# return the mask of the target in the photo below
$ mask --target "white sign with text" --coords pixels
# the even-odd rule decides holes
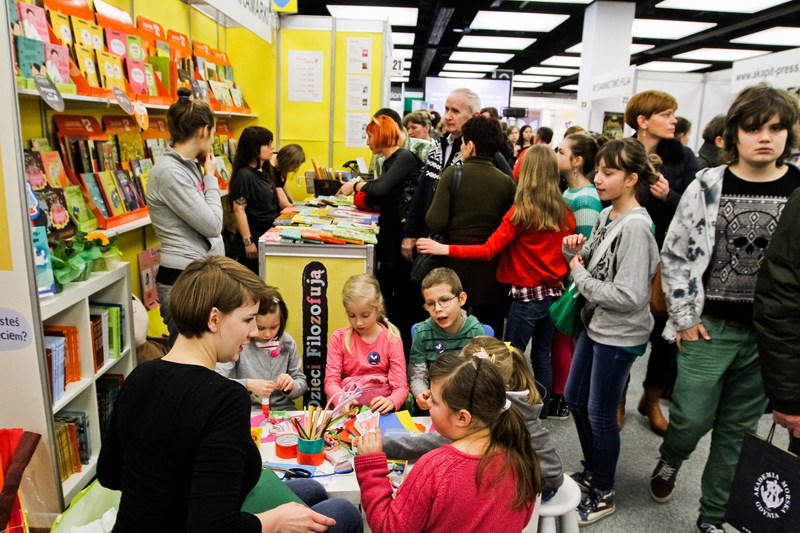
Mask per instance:
[[[588,96],[589,100],[596,100],[618,96],[628,96],[632,95],[634,91],[635,71],[635,66],[630,66],[623,69],[608,72],[592,77],[590,90]]]
[[[738,93],[741,89],[761,82],[765,82],[776,88],[800,87],[800,48],[797,48],[771,54],[734,62],[732,67],[731,88],[731,93]]]

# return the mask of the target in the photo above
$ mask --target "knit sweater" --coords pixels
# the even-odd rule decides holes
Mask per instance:
[[[566,213],[566,231],[540,231],[532,229],[527,230],[515,225],[511,221],[515,211],[513,204],[503,218],[500,225],[484,244],[467,246],[459,245],[449,245],[449,255],[453,257],[482,260],[489,260],[502,251],[496,274],[497,280],[503,283],[526,287],[546,286],[551,287],[558,286],[566,274],[568,269],[560,248],[563,238],[575,232],[575,219],[572,213]]]
[[[581,234],[588,239],[600,212],[603,208],[595,187],[592,183],[576,189],[566,189],[563,194],[565,200],[574,214],[576,221],[576,232]]]
[[[217,179],[214,175],[203,176],[194,161],[185,158],[169,147],[166,156],[159,159],[150,172],[147,189],[147,204],[152,225],[161,244],[160,266],[181,270],[194,260],[209,255],[225,255],[222,236],[223,215]]]
[[[388,329],[381,324],[381,330],[376,340],[369,344],[350,328],[341,328],[332,335],[329,342],[324,383],[325,392],[329,399],[353,382],[357,382],[363,391],[359,401],[360,405],[368,405],[375,396],[384,396],[392,401],[396,410],[400,410],[407,399],[409,392],[406,374],[406,363],[401,339],[389,333]],[[345,344],[345,336],[352,330],[349,353]]]
[[[474,531],[487,531],[520,532],[531,519],[534,501],[519,510],[514,510],[512,504],[515,496],[516,480],[510,471],[502,475],[498,474],[506,456],[500,452],[484,471],[481,486],[476,483],[477,467],[482,456],[467,454],[449,445],[445,445],[424,455],[414,466],[393,498],[388,472],[386,455],[382,453],[361,454],[355,458],[356,475],[361,489],[361,501],[366,513],[368,524],[373,533],[404,533],[408,532],[447,533]]]
[[[507,391],[506,396],[511,402],[522,414],[531,437],[531,444],[539,460],[545,487],[554,490],[558,489],[563,483],[563,464],[555,449],[548,430],[544,426],[539,417],[543,403],[527,404],[528,391]],[[424,454],[430,451],[450,442],[447,438],[436,432],[420,434],[397,438],[383,435],[383,450],[390,459],[415,461]]]
[[[415,396],[430,389],[427,377],[428,365],[436,361],[441,354],[449,350],[460,350],[475,337],[485,335],[484,325],[475,316],[466,316],[464,322],[459,330],[451,335],[437,325],[433,319],[429,318],[415,326],[410,353],[409,378],[411,391]]]
[[[296,344],[293,338],[286,331],[279,340],[281,348],[277,354],[271,354],[268,350],[260,348],[252,341],[244,346],[237,362],[217,363],[216,370],[219,374],[239,382],[242,386],[246,386],[248,379],[276,380],[280,374],[285,373],[291,376],[294,382],[294,387],[290,392],[286,393],[276,389],[270,396],[270,407],[274,410],[295,410],[294,400],[304,394],[308,388],[306,379],[302,370]]]
[[[613,346],[626,347],[639,346],[647,342],[654,323],[649,307],[652,280],[659,262],[658,248],[652,232],[652,225],[638,220],[633,220],[625,223],[591,273],[581,264],[572,268],[571,275],[580,293],[586,300],[581,316],[590,338],[596,342]],[[580,252],[586,266],[590,262],[590,258],[608,232],[628,216],[634,213],[647,216],[647,212],[643,207],[632,209],[609,223],[610,206],[602,211],[589,239]],[[563,247],[565,257],[569,262],[575,254]]]

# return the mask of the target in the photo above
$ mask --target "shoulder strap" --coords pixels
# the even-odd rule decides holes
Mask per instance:
[[[638,219],[648,223],[652,222],[648,218],[641,214],[634,213],[624,217],[612,228],[608,232],[593,253],[589,263],[586,269],[589,271],[593,270],[597,265],[625,224],[632,220]]]
[[[449,213],[445,230],[445,235],[449,234],[451,223],[455,213],[455,207],[462,174],[462,165],[455,165],[454,170],[454,175],[450,185],[450,200]]]

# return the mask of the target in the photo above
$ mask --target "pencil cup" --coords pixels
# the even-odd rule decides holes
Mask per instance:
[[[314,440],[310,440],[298,439],[298,447],[297,460],[298,464],[301,464],[313,466],[319,466],[324,460],[324,440],[321,438]]]

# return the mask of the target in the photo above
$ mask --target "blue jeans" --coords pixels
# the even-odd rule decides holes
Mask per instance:
[[[324,487],[316,481],[309,479],[292,479],[285,482],[288,487],[307,505],[317,512],[335,520],[337,524],[327,529],[328,533],[363,533],[363,527],[361,512],[351,503],[342,499],[330,499]]]
[[[549,308],[557,298],[547,297],[541,301],[523,302],[512,298],[508,316],[504,339],[522,351],[526,349],[528,342],[532,340],[531,351],[531,361],[535,379],[543,401],[542,413],[541,418],[547,417],[553,377],[550,352],[554,330],[554,325],[549,315]]]
[[[623,348],[600,344],[590,339],[584,330],[577,341],[564,395],[575,422],[585,461],[585,468],[593,473],[593,485],[604,492],[614,487],[615,472],[620,450],[620,439],[616,416],[616,409],[633,363],[638,356]]]

